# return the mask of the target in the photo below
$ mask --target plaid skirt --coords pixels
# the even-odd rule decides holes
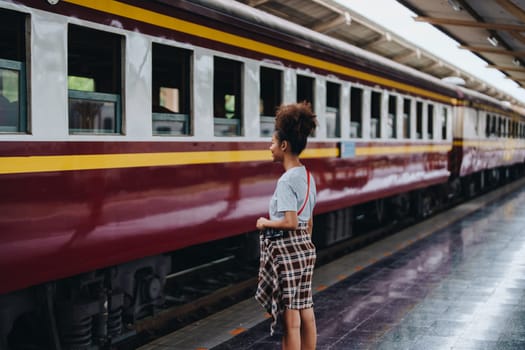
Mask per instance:
[[[278,320],[282,315],[285,309],[305,309],[313,307],[312,288],[312,279],[316,256],[316,250],[307,231],[302,229],[287,231],[287,235],[283,238],[271,239],[265,238],[263,233],[260,234],[260,245],[261,249],[260,264],[258,279],[258,286],[255,298],[272,317],[270,334],[273,335]]]

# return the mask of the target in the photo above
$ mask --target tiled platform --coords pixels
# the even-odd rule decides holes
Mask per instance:
[[[515,183],[509,196],[496,200],[498,193],[493,193],[461,206],[318,269],[314,272],[315,310],[318,327],[318,349],[412,349],[416,350],[447,349],[525,349],[525,189],[521,190],[523,183]],[[148,349],[211,349],[215,350],[236,349],[280,349],[280,335],[269,337],[269,320],[265,320],[261,309],[253,300],[247,300],[241,304],[161,339],[143,348]]]

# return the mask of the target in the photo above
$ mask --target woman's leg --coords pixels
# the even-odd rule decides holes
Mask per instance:
[[[283,317],[284,325],[284,332],[282,344],[282,350],[301,350],[301,321],[300,310],[286,309],[285,308]]]
[[[312,307],[307,309],[300,310],[301,339],[301,350],[314,350],[316,347],[317,333],[316,328],[315,315]]]

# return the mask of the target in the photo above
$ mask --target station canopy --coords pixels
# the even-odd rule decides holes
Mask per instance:
[[[452,64],[413,44],[382,26],[352,11],[334,0],[237,0],[243,3],[313,30],[343,41],[441,79],[450,79],[463,80],[465,87],[499,99],[523,106],[523,103],[507,93]],[[459,43],[460,48],[470,51],[487,62],[487,67],[501,71],[509,79],[514,81],[523,88],[525,81],[525,33],[525,0],[397,0],[416,14],[415,20],[431,24]]]

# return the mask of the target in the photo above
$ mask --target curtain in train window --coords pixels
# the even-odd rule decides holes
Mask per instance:
[[[242,92],[241,79],[242,63],[237,61],[216,57],[214,59],[214,115],[214,136],[240,136],[242,133]]]
[[[265,67],[261,67],[259,80],[260,84],[260,103],[259,107],[260,115],[260,136],[271,136],[274,130],[275,114],[276,110],[282,103],[282,71]]]
[[[122,92],[121,71],[121,50],[123,38],[115,34],[74,25],[69,25],[68,32],[68,78],[69,112],[69,132],[75,134],[116,134],[121,133],[121,96]]]
[[[25,68],[26,52],[25,25],[26,15],[12,11],[0,9],[0,133],[16,133],[27,132],[26,107],[26,89]]]
[[[152,131],[154,135],[169,135],[174,136],[187,135],[191,135],[190,98],[190,82],[191,70],[190,65],[192,53],[188,50],[154,43],[152,46]]]

